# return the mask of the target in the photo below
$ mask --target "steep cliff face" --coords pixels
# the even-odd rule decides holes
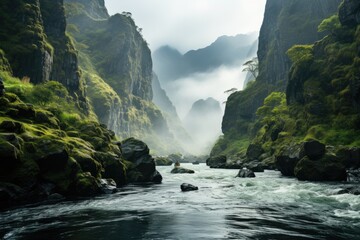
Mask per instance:
[[[328,17],[336,12],[341,0],[304,0],[300,1],[272,0],[268,0],[266,5],[264,19],[260,32],[259,41],[258,57],[259,61],[259,81],[263,81],[277,86],[279,90],[284,90],[286,86],[288,71],[291,65],[290,59],[287,57],[286,52],[290,47],[296,44],[308,44],[320,39],[325,36],[325,33],[319,33],[316,28],[324,18]]]
[[[84,78],[88,84],[88,96],[92,103],[94,110],[100,121],[108,126],[121,138],[132,137],[137,137],[146,141],[152,149],[160,153],[178,151],[173,135],[169,131],[167,122],[159,109],[151,102],[153,97],[152,88],[152,63],[151,54],[146,42],[142,37],[141,31],[135,24],[129,13],[119,14],[109,17],[100,14],[103,10],[101,1],[66,0],[65,3],[68,24],[67,31],[73,37],[76,48],[79,52],[79,63],[84,74]],[[100,7],[97,11],[94,6]],[[93,3],[98,1],[98,5]]]
[[[243,133],[247,131],[249,120],[254,118],[256,109],[261,106],[266,96],[273,90],[285,91],[287,80],[287,75],[291,65],[291,62],[285,52],[293,45],[311,43],[325,36],[317,32],[317,28],[323,19],[335,13],[341,0],[332,0],[328,1],[324,0],[288,1],[269,0],[266,5],[263,23],[260,33],[258,54],[259,64],[259,75],[256,82],[249,88],[231,95],[228,100],[222,125],[222,129],[224,133],[237,126],[243,129]]]
[[[222,130],[225,135],[224,142],[228,141],[227,136],[231,137],[234,140],[238,139],[240,135],[246,135],[251,134],[257,131],[257,127],[254,123],[257,109],[262,105],[265,98],[273,91],[285,91],[288,80],[288,74],[291,66],[291,62],[286,52],[290,47],[296,44],[304,44],[311,43],[322,38],[326,33],[317,33],[318,26],[324,18],[328,17],[336,13],[341,0],[296,0],[292,1],[280,0],[268,0],[266,5],[263,23],[261,29],[259,39],[258,57],[259,63],[259,75],[256,81],[242,91],[233,93],[228,99],[222,124]]]
[[[0,12],[5,13],[0,16],[2,24],[0,32],[0,43],[1,47],[5,52],[13,71],[14,75],[36,84],[45,82],[51,79],[61,82],[69,91],[81,108],[86,111],[88,107],[85,97],[84,89],[80,77],[80,73],[78,68],[76,51],[70,40],[65,33],[66,23],[62,0],[49,1],[43,0],[21,0],[11,1],[5,0],[0,3]]]

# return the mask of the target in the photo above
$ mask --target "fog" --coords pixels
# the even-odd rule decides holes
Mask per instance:
[[[235,66],[221,66],[218,68],[206,72],[193,74],[187,77],[178,79],[174,81],[162,83],[162,86],[175,106],[179,116],[193,141],[191,145],[186,147],[192,154],[209,154],[211,148],[217,139],[221,134],[221,123],[225,108],[225,103],[230,93],[226,93],[227,90],[234,88],[241,90],[247,73],[241,71],[243,70],[242,63]],[[208,110],[205,114],[201,114],[189,116],[190,111],[193,103],[201,99],[208,99],[209,97],[213,98],[219,102],[220,106],[220,111],[213,110],[215,111]]]

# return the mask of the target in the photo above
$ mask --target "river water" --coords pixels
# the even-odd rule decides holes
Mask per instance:
[[[337,195],[337,191],[353,184],[299,182],[295,179],[282,177],[279,172],[271,171],[256,174],[257,178],[249,179],[233,178],[239,170],[211,169],[204,165],[183,164],[181,166],[195,170],[195,174],[170,174],[172,167],[157,167],[164,179],[162,184],[157,185],[127,186],[115,194],[88,199],[36,206],[28,206],[0,213],[0,239],[70,239],[79,240],[104,239],[108,240],[117,239],[262,239],[360,239],[360,196],[347,194]],[[199,186],[199,191],[181,192],[180,185],[184,182]]]

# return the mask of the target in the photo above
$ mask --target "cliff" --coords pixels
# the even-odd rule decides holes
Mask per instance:
[[[11,65],[13,74],[17,77],[26,79],[32,83],[42,83],[52,79],[56,80],[64,84],[83,110],[88,112],[88,107],[78,67],[76,52],[72,43],[65,33],[66,24],[62,0],[48,1],[39,0],[9,1],[5,0],[0,3],[0,10],[3,14],[0,16],[2,24],[0,35],[0,47],[6,52],[6,57]]]
[[[103,1],[97,1],[99,5],[91,1],[65,0],[68,25],[67,30],[69,35],[73,38],[76,48],[79,52],[79,63],[88,86],[88,96],[92,104],[95,113],[101,122],[105,124],[122,138],[130,137],[137,137],[146,141],[153,150],[159,153],[168,153],[174,151],[179,151],[173,135],[170,131],[166,120],[159,108],[152,102],[153,95],[152,90],[152,77],[153,79],[151,52],[141,34],[141,30],[135,25],[130,13],[118,14],[108,17],[104,13],[102,5]],[[94,6],[101,6],[97,11]]]
[[[276,80],[280,83],[286,83],[285,92],[282,85],[277,86],[263,78],[265,72],[263,67],[261,76],[243,92],[236,93],[229,98],[234,107],[242,103],[237,102],[241,97],[248,102],[246,98],[259,97],[259,90],[264,89],[263,93],[266,97],[259,107],[253,106],[253,111],[256,111],[256,117],[233,120],[238,122],[237,128],[229,129],[213,148],[212,154],[225,153],[242,166],[248,163],[259,164],[268,168],[277,168],[284,176],[295,176],[300,180],[323,181],[345,181],[347,175],[346,171],[351,171],[360,167],[359,158],[360,149],[359,126],[360,96],[359,48],[360,44],[359,25],[356,17],[359,13],[359,8],[356,1],[343,1],[340,6],[338,14],[331,15],[320,23],[317,28],[318,32],[328,34],[319,41],[301,45],[296,44],[287,49],[286,53],[291,62],[291,66],[287,71],[287,80]],[[266,55],[277,55],[280,53],[273,53],[272,47]],[[239,135],[240,130],[247,135]]]
[[[304,44],[311,43],[322,38],[326,33],[317,33],[317,28],[323,19],[334,14],[338,7],[340,0],[332,0],[328,1],[324,0],[288,1],[268,0],[266,5],[263,23],[260,31],[258,52],[259,68],[259,75],[255,82],[244,90],[233,94],[228,99],[222,124],[222,131],[225,134],[231,131],[238,131],[246,135],[255,116],[256,111],[262,104],[264,99],[272,90],[285,91],[286,85],[288,80],[287,76],[291,65],[291,62],[286,52],[290,47],[296,44]]]

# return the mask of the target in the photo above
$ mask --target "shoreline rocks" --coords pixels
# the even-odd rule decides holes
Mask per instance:
[[[192,174],[196,172],[193,170],[180,167],[176,167],[172,169],[171,172],[173,174]]]
[[[190,191],[194,191],[198,190],[198,187],[191,184],[186,183],[182,183],[184,184],[181,184],[180,189],[181,187],[181,191],[185,192]]]
[[[254,172],[249,169],[243,168],[244,169],[240,169],[236,177],[243,178],[254,178],[256,177],[254,173]]]

